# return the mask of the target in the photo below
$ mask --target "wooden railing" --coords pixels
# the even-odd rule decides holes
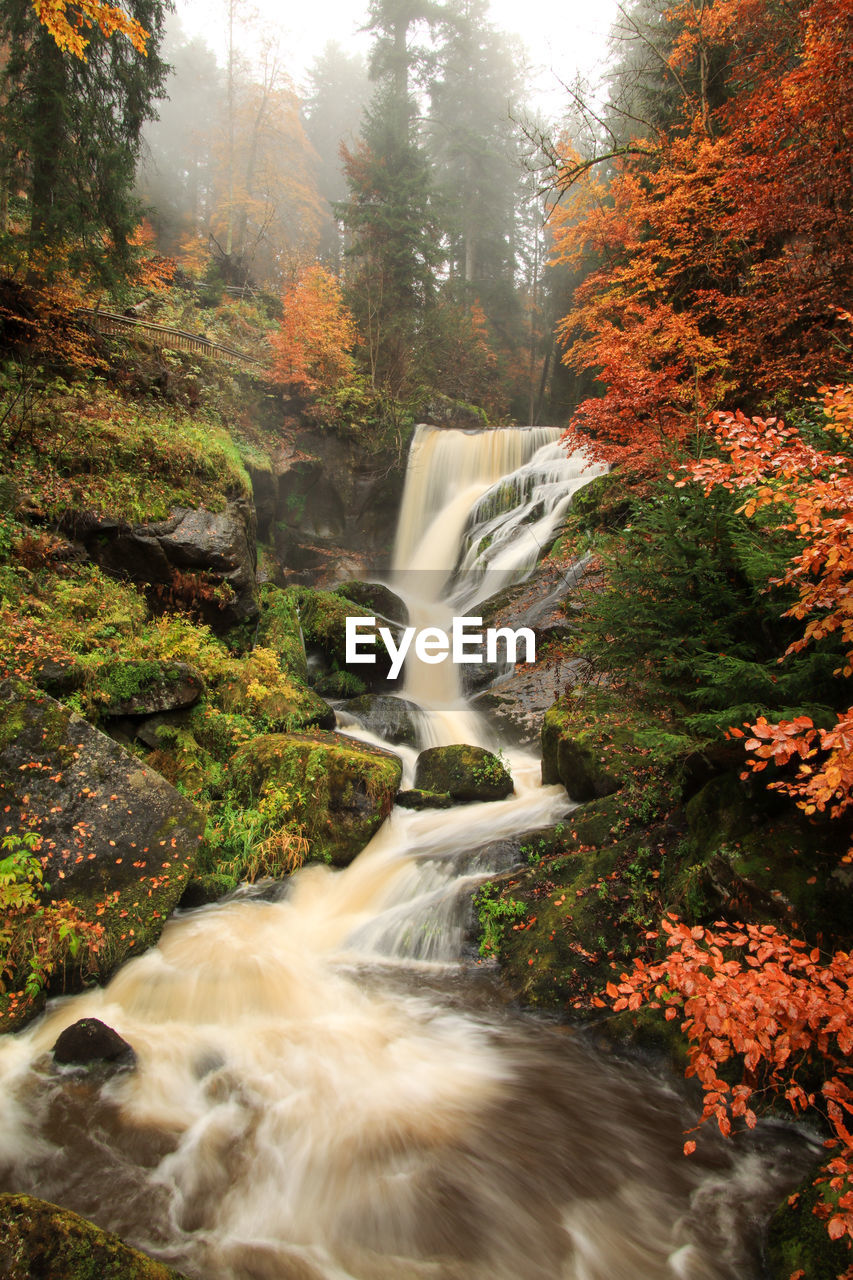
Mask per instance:
[[[225,344],[217,343],[199,335],[132,317],[98,309],[79,308],[78,313],[90,326],[107,335],[134,332],[142,334],[161,346],[235,363],[250,365],[259,363],[255,357]]]

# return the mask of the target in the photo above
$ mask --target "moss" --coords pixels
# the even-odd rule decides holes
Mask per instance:
[[[480,747],[463,744],[455,744],[447,746],[428,748],[420,753],[416,766],[415,789],[448,794],[458,801],[481,801],[502,799],[513,791],[513,782],[502,758]]]
[[[337,735],[321,732],[258,736],[235,754],[230,773],[234,796],[242,803],[255,803],[273,788],[287,792],[293,819],[303,824],[313,858],[345,866],[367,843],[389,812],[402,776],[401,760],[389,753]]]
[[[2,1195],[0,1199],[0,1266],[7,1280],[67,1280],[182,1280],[179,1273],[127,1245],[116,1236],[103,1230],[71,1211],[25,1195]]]
[[[812,1212],[821,1197],[821,1189],[829,1195],[833,1194],[824,1183],[822,1188],[815,1187],[808,1177],[793,1195],[781,1203],[768,1225],[766,1241],[766,1255],[770,1280],[787,1280],[796,1272],[801,1272],[807,1280],[834,1280],[849,1268],[851,1258],[850,1251],[843,1242],[831,1240],[826,1229],[826,1224]]]
[[[285,591],[268,584],[261,588],[260,596],[261,618],[258,630],[258,641],[275,653],[284,670],[291,678],[304,682],[307,678],[307,663],[296,595],[293,591]]]

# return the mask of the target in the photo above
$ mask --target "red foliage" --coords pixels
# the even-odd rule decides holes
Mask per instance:
[[[724,101],[713,109],[700,89],[686,95],[681,114],[668,129],[625,148],[608,189],[592,184],[592,200],[560,203],[554,215],[555,261],[575,263],[592,255],[600,264],[575,291],[573,310],[560,323],[558,334],[569,347],[563,359],[577,370],[592,370],[604,385],[604,395],[581,404],[569,430],[571,445],[590,444],[599,456],[646,469],[701,429],[706,416],[736,392],[755,399],[839,375],[838,353],[827,337],[837,324],[836,303],[849,296],[853,269],[853,172],[848,162],[853,126],[853,7],[850,0],[814,0],[805,6],[771,6],[768,0],[720,0],[712,6],[681,5],[666,16],[685,25],[670,64],[686,86],[685,68],[715,51],[726,64]],[[578,183],[585,166],[567,156],[561,184],[565,190]]]
[[[801,547],[792,557],[783,576],[770,584],[796,587],[798,598],[786,615],[805,622],[804,633],[789,646],[787,653],[797,652],[831,635],[841,637],[846,657],[837,674],[848,678],[853,672],[853,460],[848,454],[826,451],[808,443],[796,429],[776,420],[748,419],[739,413],[715,415],[716,440],[725,457],[691,463],[685,470],[709,492],[715,486],[748,492],[742,511],[747,518],[770,506],[780,511],[780,528],[797,536]],[[751,734],[743,744],[753,755],[747,766],[754,772],[763,772],[771,762],[782,769],[792,761],[798,766],[795,778],[775,779],[769,786],[792,796],[807,814],[826,811],[836,819],[853,804],[853,710],[852,706],[837,716],[837,723],[830,729],[816,727],[808,715],[774,724],[761,717],[748,728]],[[824,390],[826,429],[844,445],[850,443],[853,418],[853,384]],[[743,730],[734,728],[731,734],[743,738]],[[853,847],[846,858],[853,860]]]
[[[688,1076],[696,1076],[705,1093],[700,1124],[712,1116],[725,1136],[732,1132],[732,1121],[741,1119],[748,1128],[756,1125],[753,1097],[766,1089],[783,1096],[795,1112],[817,1107],[826,1117],[832,1135],[825,1144],[833,1153],[818,1181],[827,1183],[838,1199],[819,1207],[831,1238],[853,1240],[853,1138],[848,1117],[853,1116],[853,1093],[848,1082],[853,1070],[847,1061],[853,1048],[853,957],[841,950],[824,961],[819,950],[779,932],[774,926],[715,924],[714,930],[689,926],[672,916],[661,925],[667,936],[668,955],[654,965],[635,959],[634,969],[606,987],[615,1010],[665,1007],[668,1020],[683,1015],[682,1028],[689,1040]],[[731,1086],[719,1073],[724,1064],[736,1062],[742,1070],[741,1081]],[[803,1084],[806,1065],[823,1077],[816,1092]],[[696,1147],[692,1140],[685,1144],[686,1155]]]

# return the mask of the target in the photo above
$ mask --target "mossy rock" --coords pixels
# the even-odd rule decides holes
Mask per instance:
[[[0,1196],[0,1273],[8,1280],[184,1280],[181,1274],[124,1243],[119,1237],[105,1231],[71,1211],[31,1196],[7,1194]]]
[[[783,1201],[768,1224],[766,1240],[766,1256],[770,1280],[788,1280],[793,1273],[801,1272],[807,1280],[835,1280],[850,1266],[851,1254],[843,1241],[834,1241],[829,1237],[826,1226],[812,1211],[821,1198],[820,1188],[814,1186],[810,1176],[800,1186],[795,1194]]]
[[[464,744],[428,748],[418,756],[415,777],[416,790],[449,794],[455,801],[487,801],[503,799],[514,790],[512,777],[499,757],[481,747]]]
[[[199,810],[160,776],[74,712],[44,694],[36,694],[15,680],[0,684],[0,801],[5,811],[5,823],[12,832],[35,831],[41,837],[40,856],[51,900],[69,900],[85,920],[101,922],[106,932],[92,975],[104,981],[127,956],[137,954],[157,940],[192,871],[205,821]]]
[[[345,710],[356,718],[363,727],[390,743],[408,745],[414,747],[418,745],[418,721],[420,713],[416,704],[393,695],[367,694],[348,701]]]
[[[261,588],[260,596],[261,618],[258,633],[258,642],[275,652],[283,669],[291,679],[304,683],[307,679],[307,659],[295,593],[268,584]]]
[[[625,495],[624,482],[618,472],[611,472],[591,480],[573,495],[570,514],[577,519],[582,529],[591,530],[620,527],[627,519],[631,509],[631,499]]]
[[[98,689],[96,699],[104,714],[112,716],[147,716],[188,707],[197,701],[204,690],[204,679],[195,668],[186,663],[150,661],[117,661],[103,666],[97,671]]]
[[[558,702],[546,712],[541,733],[541,740],[543,760],[542,777],[545,784],[563,783],[571,799],[582,802],[608,796],[619,789],[621,782],[604,760],[594,732],[567,725],[564,707]]]
[[[407,789],[398,793],[396,802],[399,806],[413,810],[434,809],[443,809],[452,807],[454,800],[449,793],[440,793],[417,789]]]
[[[284,789],[290,794],[294,818],[303,824],[310,845],[311,857],[345,867],[371,839],[390,811],[403,774],[401,760],[391,753],[334,733],[320,732],[260,735],[240,748],[233,760],[229,776],[238,801],[253,803],[271,789]]]

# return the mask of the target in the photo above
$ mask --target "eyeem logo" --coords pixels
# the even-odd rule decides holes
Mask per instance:
[[[488,628],[485,632],[466,629],[482,626],[482,616],[453,617],[451,635],[441,628],[431,627],[420,630],[410,626],[403,629],[398,646],[391,630],[383,625],[378,628],[378,635],[392,660],[388,678],[396,679],[414,640],[414,653],[420,661],[429,664],[440,664],[450,656],[454,664],[479,663],[484,660],[482,653],[475,650],[472,646],[482,647],[485,639],[485,662],[498,662],[498,642],[504,640],[507,661],[516,663],[519,643],[523,639],[526,664],[535,662],[535,633],[529,628]],[[346,617],[345,657],[347,664],[376,664],[376,653],[364,650],[375,648],[377,637],[376,618],[366,617]]]

